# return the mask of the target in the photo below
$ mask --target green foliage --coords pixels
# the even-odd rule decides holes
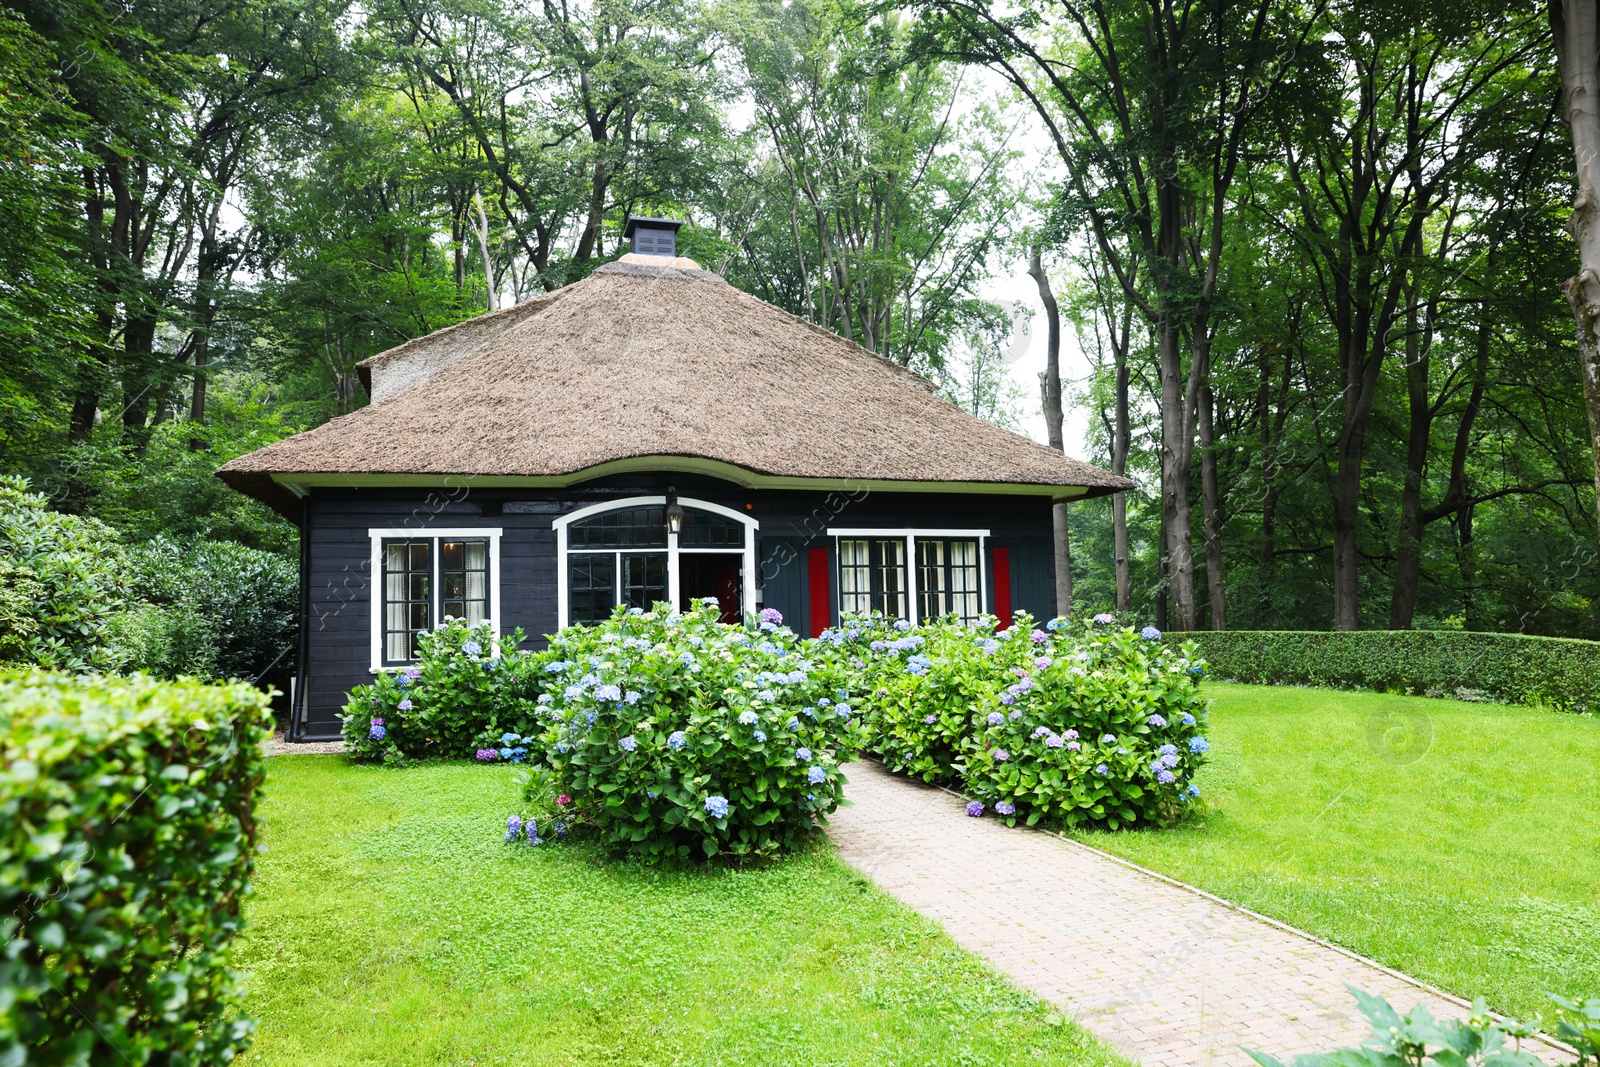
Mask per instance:
[[[1600,642],[1521,635],[1432,630],[1336,632],[1266,631],[1199,632],[1186,635],[1217,676],[1246,683],[1308,685],[1333,688],[1352,688],[1549,706],[1568,711],[1600,711]]]
[[[497,639],[489,623],[472,626],[460,619],[447,619],[443,625],[419,638],[419,656],[413,667],[380,671],[373,683],[352,689],[342,717],[342,732],[351,758],[393,763],[429,757],[470,758],[488,737],[511,731],[527,735],[535,730],[538,693],[535,657],[516,651],[526,635],[519,629]]]
[[[151,604],[141,604],[109,618],[106,632],[108,668],[119,673],[143,672],[162,678],[188,677],[206,681],[218,679],[217,652],[221,637],[214,622],[188,605],[180,604],[164,607]]]
[[[564,630],[541,657],[552,680],[542,737],[543,759],[607,847],[650,858],[767,854],[800,846],[841,802],[845,780],[838,767],[859,747],[859,728],[844,690],[827,690],[804,655],[802,644],[769,608],[756,631],[720,623],[714,600],[684,614],[621,608],[602,625]]]
[[[258,679],[271,669],[286,670],[293,666],[298,632],[299,578],[297,562],[278,553],[260,550],[229,542],[201,541],[187,545],[162,537],[129,550],[133,594],[149,604],[164,608],[170,627],[210,642],[204,655],[211,663],[211,672],[185,671],[200,677]]]
[[[106,622],[127,603],[126,559],[117,534],[99,521],[52,511],[44,496],[30,492],[25,479],[0,475],[0,567],[6,579],[0,598],[0,662],[22,663],[69,671],[91,670],[106,665]]]
[[[1482,998],[1474,1000],[1471,1014],[1467,1020],[1436,1020],[1428,1008],[1420,1004],[1402,1017],[1384,997],[1350,988],[1359,1008],[1370,1024],[1373,1036],[1362,1046],[1332,1053],[1296,1056],[1292,1067],[1425,1067],[1543,1067],[1545,1061],[1523,1050],[1523,1042],[1535,1033],[1534,1026],[1514,1019],[1496,1019]],[[1551,994],[1551,998],[1573,1021],[1561,1019],[1560,1033],[1579,1053],[1572,1067],[1591,1067],[1600,1061],[1600,1027],[1600,1001],[1573,1001]],[[1248,1054],[1263,1067],[1285,1067],[1278,1059],[1247,1048]]]
[[[225,1064],[246,1047],[253,1025],[240,1015],[235,975],[229,970],[229,944],[239,929],[258,839],[254,814],[264,772],[262,746],[272,725],[265,695],[253,688],[102,678],[85,680],[35,673],[0,675],[0,914],[9,949],[0,965],[0,1059],[16,1064],[146,1063]]]

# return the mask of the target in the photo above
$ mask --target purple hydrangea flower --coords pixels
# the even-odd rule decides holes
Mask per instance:
[[[759,615],[760,622],[764,624],[769,624],[773,626],[781,625],[783,621],[783,617],[780,611],[774,608],[769,607],[762,610]]]
[[[1045,743],[1048,748],[1055,749],[1062,748],[1065,742],[1061,736],[1051,733],[1045,739]]]
[[[1002,725],[1005,721],[1005,717],[1002,713],[996,712],[990,712],[986,719],[987,723],[991,726],[995,726]]]
[[[1069,729],[1064,732],[1063,736],[1069,740],[1075,740],[1079,738],[1079,733],[1074,729]]]
[[[1176,753],[1177,749],[1175,745],[1169,743],[1161,745],[1158,749],[1158,754],[1163,755],[1163,756]]]
[[[1157,781],[1163,784],[1170,784],[1175,781],[1175,774],[1170,770],[1164,768],[1157,772]]]
[[[625,702],[630,705],[636,704],[640,700],[642,696],[641,692],[629,690],[625,696]]]
[[[1005,705],[1012,705],[1016,703],[1016,698],[1011,692],[1001,693],[999,698],[1000,702]]]
[[[491,748],[481,748],[476,751],[475,758],[479,761],[489,762],[498,758],[498,750]]]
[[[1023,712],[1019,709],[1014,709],[1009,713],[1008,718],[1013,721],[1019,721],[1023,716]]]
[[[937,720],[937,715],[929,714],[924,719],[924,723],[928,725],[934,724]]]
[[[1044,631],[1035,629],[1031,635],[1031,639],[1034,644],[1043,644],[1048,640],[1048,636]]]
[[[1080,751],[1081,747],[1081,742],[1074,740],[1066,743],[1066,749],[1073,752]]]
[[[399,710],[404,711],[412,710],[413,704],[410,699],[403,699],[397,706]]]
[[[705,809],[713,818],[722,818],[728,816],[730,805],[726,798],[720,795],[715,795],[706,799],[704,803]]]
[[[1053,665],[1053,658],[1046,656],[1042,656],[1035,659],[1034,663],[1036,668],[1042,670],[1047,669]]]
[[[1031,735],[1033,739],[1037,739],[1053,732],[1046,726],[1041,725],[1035,728]]]
[[[1161,728],[1167,726],[1167,720],[1162,716],[1158,714],[1152,714],[1147,719],[1147,724],[1156,728]]]
[[[978,818],[982,816],[985,809],[985,805],[978,801],[970,801],[966,807],[966,814],[970,817]]]
[[[1109,625],[1115,623],[1115,617],[1108,613],[1100,613],[1093,616],[1093,622],[1100,625]]]
[[[520,836],[522,828],[522,820],[518,815],[512,814],[507,820],[504,841],[509,842],[514,841]]]
[[[421,677],[422,672],[420,668],[412,667],[404,672],[404,676],[410,681],[414,681]]]
[[[1016,810],[1015,806],[1011,801],[997,801],[994,807],[996,813],[1005,816],[1010,816],[1014,814]]]
[[[993,758],[998,762],[1004,762],[1009,760],[1009,754],[1003,749],[997,748],[993,750]]]

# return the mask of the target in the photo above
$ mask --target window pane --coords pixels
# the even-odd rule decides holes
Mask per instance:
[[[872,554],[873,608],[892,618],[907,618],[906,587],[906,541],[897,538],[872,541]]]
[[[667,543],[664,506],[643,507],[602,513],[571,524],[568,529],[568,543],[570,548],[626,547],[665,547]]]
[[[745,525],[737,520],[714,513],[687,507],[679,537],[679,546],[687,548],[743,548],[745,541]]]
[[[975,622],[981,609],[978,567],[978,543],[971,540],[932,540],[918,539],[919,606],[923,618],[935,618],[954,613],[964,622]]]
[[[655,602],[667,600],[667,555],[663,553],[638,554],[623,554],[623,602],[631,607],[649,610]]]
[[[444,617],[462,619],[472,622],[480,622],[488,617],[487,600],[488,576],[488,543],[484,540],[442,542],[440,546],[441,571],[440,575],[441,611]]]
[[[569,624],[593,624],[608,618],[615,604],[615,555],[611,553],[571,554],[568,558]]]
[[[417,630],[427,630],[431,625],[432,595],[432,540],[385,541],[382,546],[383,573],[380,580],[382,603],[380,616],[383,627],[382,651],[385,663],[400,663],[415,659],[417,652]]]
[[[840,596],[840,613],[867,613],[872,609],[871,592],[869,543],[864,540],[841,540],[839,544]]]

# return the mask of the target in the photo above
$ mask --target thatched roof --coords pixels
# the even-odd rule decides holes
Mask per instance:
[[[1019,492],[1063,498],[1100,495],[1132,487],[1133,483],[977,418],[936,395],[926,379],[739,290],[703,270],[617,261],[568,287],[405,343],[360,365],[372,404],[235,460],[217,472],[229,484],[289,511],[286,484],[440,484],[442,478],[467,478],[480,485],[559,485],[627,469],[700,470],[753,486],[799,487],[848,481],[880,488]]]

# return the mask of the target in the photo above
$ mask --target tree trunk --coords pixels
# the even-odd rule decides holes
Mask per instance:
[[[198,251],[195,294],[195,328],[191,344],[194,368],[190,402],[190,422],[197,427],[205,423],[210,335],[214,326],[216,281],[226,253],[217,246],[217,216],[214,212],[203,234]],[[201,451],[207,446],[205,440],[197,433],[190,436],[189,447],[191,451]]]
[[[1396,549],[1397,557],[1389,625],[1390,630],[1407,630],[1412,626],[1420,581],[1421,548],[1424,531],[1422,485],[1429,447],[1432,421],[1429,393],[1430,356],[1426,345],[1419,343],[1415,309],[1407,312],[1406,358],[1405,369],[1409,409],[1406,463]]]
[[[1562,286],[1575,318],[1580,363],[1591,439],[1596,497],[1596,520],[1600,527],[1600,206],[1595,173],[1600,166],[1600,5],[1591,0],[1572,4],[1551,0],[1549,11],[1555,49],[1562,79],[1566,113],[1575,152],[1577,189],[1567,227],[1579,247],[1580,271]]]
[[[499,309],[499,303],[494,269],[489,246],[489,226],[481,197],[475,183],[473,190],[473,195],[477,218],[477,236],[480,255],[484,266],[486,286],[486,311],[494,311]]]
[[[1214,397],[1208,380],[1200,389],[1199,440],[1201,452],[1202,495],[1207,588],[1210,610],[1210,628],[1215,631],[1227,630],[1227,620],[1221,536],[1222,517],[1218,484],[1216,446],[1214,430]]]
[[[1032,248],[1028,272],[1036,282],[1047,320],[1047,368],[1041,375],[1042,404],[1050,446],[1064,453],[1064,416],[1060,376],[1060,341],[1061,333],[1059,309],[1047,275],[1041,264],[1041,248],[1036,245]],[[1071,609],[1070,541],[1067,503],[1059,502],[1052,508],[1056,591],[1056,612],[1058,616],[1067,617]]]
[[[1127,348],[1125,343],[1117,354],[1114,427],[1112,446],[1112,472],[1119,476],[1124,475],[1131,444],[1129,401],[1130,373]],[[1121,612],[1130,612],[1132,607],[1126,493],[1120,492],[1112,496],[1116,609]]]
[[[1193,580],[1194,572],[1191,538],[1192,509],[1188,494],[1188,479],[1191,454],[1187,439],[1188,429],[1179,332],[1171,322],[1159,323],[1157,341],[1161,373],[1162,441],[1161,464],[1164,530],[1166,538],[1167,571],[1176,628],[1186,632],[1195,630],[1197,622]]]

